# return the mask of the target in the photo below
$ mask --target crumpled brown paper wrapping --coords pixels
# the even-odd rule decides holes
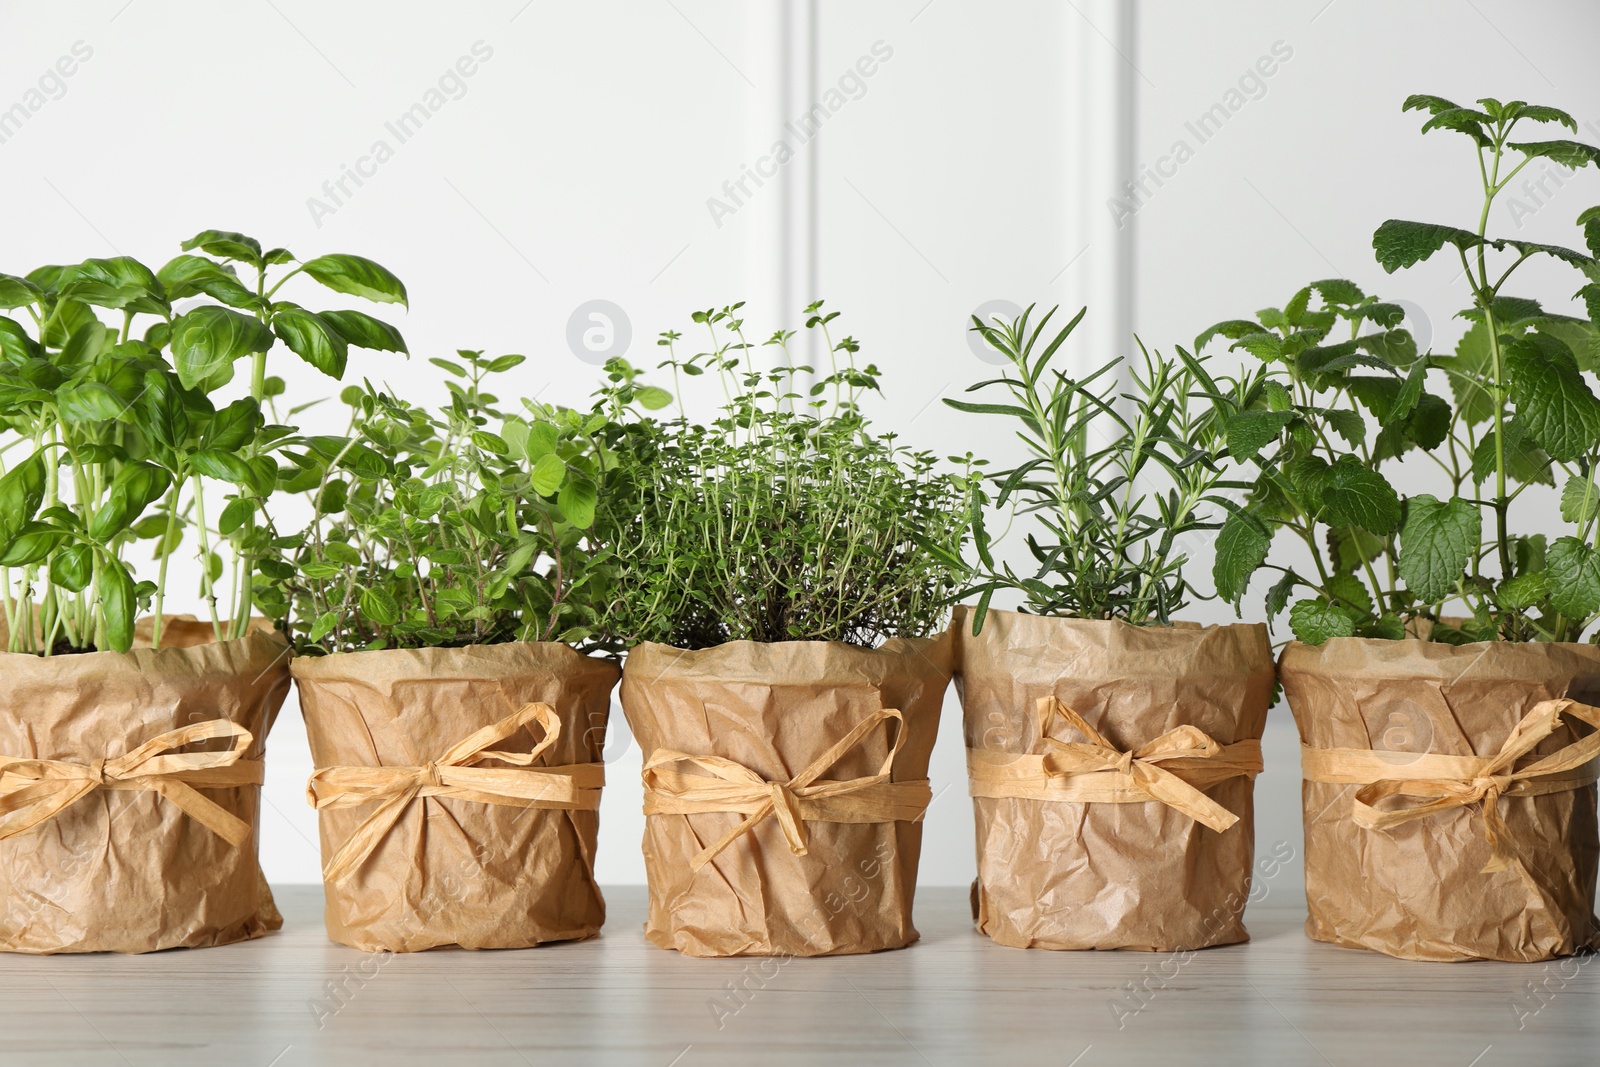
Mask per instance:
[[[973,892],[977,928],[999,943],[1015,947],[1181,951],[1248,940],[1241,916],[1250,886],[1254,841],[1252,779],[1239,776],[1203,791],[1241,819],[1219,833],[1160,803],[1061,803],[1012,798],[974,797],[979,873]],[[1176,727],[1192,724],[1223,745],[1262,737],[1273,688],[1273,659],[1264,625],[1137,627],[1123,622],[1054,618],[991,610],[979,635],[972,636],[970,612],[959,608],[952,623],[958,650],[957,690],[962,699],[967,747],[1014,753],[1043,753],[1036,701],[1052,695],[1071,707],[1118,748],[1128,752]]]
[[[260,936],[282,924],[258,863],[260,788],[205,789],[204,795],[258,829],[243,846],[231,845],[154,792],[96,790],[33,829],[0,842],[0,949],[31,953],[106,951],[135,952],[226,944]],[[154,736],[195,723],[222,718],[245,727],[254,737],[244,759],[263,760],[266,737],[289,688],[288,645],[277,635],[257,631],[236,642],[48,657],[0,652],[0,755],[81,763],[122,756]]]
[[[1308,934],[1313,939],[1375,950],[1406,959],[1437,961],[1480,959],[1532,961],[1567,955],[1597,943],[1593,909],[1597,867],[1596,786],[1535,796],[1503,796],[1498,803],[1526,869],[1540,885],[1534,892],[1517,870],[1482,873],[1491,855],[1478,805],[1437,813],[1387,830],[1365,829],[1351,821],[1353,785],[1307,781],[1303,783]],[[1588,704],[1600,697],[1600,648],[1584,644],[1494,642],[1455,646],[1417,640],[1391,641],[1335,637],[1319,648],[1291,642],[1280,657],[1279,674],[1305,746],[1493,757],[1521,718],[1542,700],[1567,696]],[[1571,718],[1535,748],[1534,755],[1553,753],[1589,731]]]
[[[475,949],[518,948],[595,936],[605,919],[605,905],[593,872],[599,812],[501,806],[443,797],[416,798],[366,862],[348,880],[326,886],[325,923],[331,940],[366,951],[417,951],[450,944]],[[555,643],[511,643],[457,648],[367,651],[295,659],[293,669],[315,766],[420,766],[441,758],[450,747],[533,702],[549,703],[563,724],[560,737],[535,766],[601,762],[611,692],[620,673],[615,665]],[[374,805],[319,811],[323,861],[331,859],[372,812]],[[526,753],[540,735],[527,728],[494,747]]]
[[[645,759],[663,749],[731,759],[769,781],[789,781],[879,708],[900,710],[906,737],[890,777],[895,782],[925,779],[952,663],[949,635],[931,639],[893,639],[874,650],[834,642],[732,643],[694,652],[648,643],[628,653],[621,689],[624,712]],[[808,854],[794,854],[775,818],[765,818],[694,873],[689,860],[743,820],[737,813],[648,814],[643,846],[650,890],[645,936],[654,944],[695,956],[778,955],[812,956],[869,952],[906,946],[918,938],[911,913],[923,830],[920,820],[873,823],[808,823]],[[827,779],[844,780],[876,774],[891,745],[893,722],[870,734],[826,773]]]

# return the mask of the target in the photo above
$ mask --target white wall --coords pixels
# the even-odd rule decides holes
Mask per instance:
[[[409,283],[414,308],[402,321],[414,359],[355,354],[350,370],[419,397],[439,393],[438,373],[422,357],[465,347],[529,354],[515,386],[549,400],[581,402],[595,378],[566,345],[567,319],[582,302],[606,298],[626,310],[635,360],[650,363],[657,331],[686,325],[689,309],[745,298],[752,321],[796,327],[800,304],[824,295],[887,375],[875,415],[914,446],[1015,456],[1003,429],[936,403],[986,374],[962,333],[969,312],[990,299],[1092,306],[1074,361],[1085,367],[1127,350],[1130,326],[1157,347],[1187,342],[1206,324],[1282,300],[1305,280],[1341,274],[1427,307],[1436,334],[1453,337],[1447,272],[1428,268],[1397,281],[1383,278],[1370,257],[1370,231],[1389,215],[1460,217],[1471,201],[1470,173],[1439,179],[1439,165],[1464,158],[1449,138],[1420,139],[1397,105],[1408,92],[1528,97],[1600,121],[1593,51],[1600,9],[1584,3],[1431,0],[1403,5],[1366,0],[1182,3],[1053,2],[724,0],[336,5],[294,0],[225,5],[149,0],[46,5],[0,0],[0,111],[18,101],[79,40],[94,53],[0,148],[0,192],[6,207],[0,271],[121,252],[162,263],[191,232],[213,226],[243,230],[302,254],[355,251],[388,264]],[[263,848],[270,878],[283,882],[316,880],[315,819],[301,799],[309,758],[292,700],[273,738]],[[1252,98],[1120,227],[1105,201],[1140,162],[1154,163],[1279,40],[1292,50]],[[925,884],[965,884],[974,865],[954,699],[938,750],[924,869]],[[877,44],[878,64],[812,138],[771,178],[719,219],[707,205],[750,167]],[[640,882],[637,754],[618,733],[603,816],[602,881]],[[1269,773],[1260,780],[1262,846],[1299,841],[1293,735],[1281,708],[1269,732]],[[491,51],[412,139],[400,144],[384,125],[421,99],[477,44]],[[1568,188],[1519,235],[1545,235],[1600,197]],[[323,189],[382,141],[394,155],[336,203]],[[276,368],[306,397],[334,390],[287,355]]]

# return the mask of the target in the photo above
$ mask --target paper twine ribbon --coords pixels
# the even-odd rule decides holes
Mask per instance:
[[[20,834],[50,819],[95,790],[155,792],[232,845],[239,846],[249,838],[253,826],[201,794],[198,789],[260,786],[265,778],[261,761],[241,759],[254,737],[245,727],[220,719],[190,725],[158,735],[121,757],[84,763],[0,756],[0,840]],[[232,738],[232,748],[218,752],[176,752],[187,745],[217,738]]]
[[[645,814],[741,813],[747,817],[690,860],[691,869],[697,872],[728,846],[768,817],[776,818],[794,855],[808,854],[808,822],[875,823],[919,820],[932,798],[928,780],[891,781],[890,774],[907,732],[899,710],[881,709],[867,717],[807,767],[786,782],[769,781],[736,761],[716,756],[698,756],[667,749],[656,750],[644,764]],[[876,774],[847,780],[824,780],[820,776],[880,725],[890,720],[897,722],[894,741]],[[698,774],[674,767],[694,767]]]
[[[308,781],[307,800],[318,810],[381,803],[324,867],[324,876],[331,884],[346,880],[362,866],[397,823],[408,806],[418,798],[440,797],[493,805],[544,809],[597,810],[604,781],[604,764],[592,763],[539,767],[531,765],[561,737],[561,724],[550,704],[533,703],[453,745],[439,760],[420,766],[346,766],[318,769]],[[535,721],[543,728],[543,738],[526,753],[495,750],[491,747]],[[475,765],[488,759],[510,763],[513,767],[483,767]]]
[[[1485,757],[1301,746],[1303,775],[1307,781],[1360,785],[1352,804],[1352,821],[1365,828],[1383,830],[1434,814],[1479,805],[1491,856],[1481,873],[1491,873],[1521,866],[1510,831],[1497,806],[1501,796],[1533,796],[1580,789],[1597,781],[1594,759],[1600,752],[1600,729],[1518,770],[1516,763],[1560,726],[1563,713],[1600,728],[1600,710],[1568,699],[1540,701],[1518,723],[1495,756]],[[1425,803],[1379,811],[1375,802],[1393,796],[1422,799]]]
[[[1193,725],[1180,726],[1129,752],[1119,750],[1075,711],[1051,695],[1037,700],[1040,739],[1049,750],[1041,754],[1018,754],[968,748],[969,788],[974,797],[1023,799],[1049,802],[1162,803],[1217,832],[1231,828],[1240,818],[1201,791],[1233,777],[1250,777],[1262,771],[1260,741],[1251,739],[1223,745]],[[1068,742],[1049,736],[1057,719],[1088,737],[1088,742]]]

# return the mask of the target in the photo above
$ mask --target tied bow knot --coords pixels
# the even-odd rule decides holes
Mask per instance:
[[[1072,708],[1051,695],[1037,700],[1040,745],[1045,753],[1018,755],[981,749],[968,749],[970,791],[974,797],[1026,799],[1059,802],[1102,802],[1125,803],[1157,801],[1220,833],[1237,823],[1238,817],[1202,791],[1232,777],[1251,776],[1262,770],[1259,741],[1250,739],[1225,746],[1193,725],[1182,725],[1129,752],[1117,748]],[[1089,740],[1065,741],[1051,735],[1058,721]]]
[[[193,724],[160,734],[119,758],[95,758],[86,763],[0,756],[0,840],[20,834],[52,818],[96,790],[154,792],[234,846],[242,845],[252,833],[253,826],[198,791],[261,785],[264,779],[261,761],[242,759],[254,739],[250,731],[237,724],[221,719]],[[232,744],[224,751],[179,752],[188,745],[220,738],[230,739]]]
[[[734,760],[713,756],[696,756],[665,748],[652,753],[643,768],[645,815],[721,813],[740,813],[746,817],[689,861],[696,873],[724,849],[768,817],[775,818],[793,855],[808,855],[808,822],[871,823],[918,820],[932,798],[928,780],[892,781],[892,769],[905,738],[904,718],[899,710],[881,709],[860,721],[850,732],[789,781],[770,781]],[[856,746],[876,727],[892,719],[897,723],[894,739],[876,774],[848,780],[824,780],[820,776]]]
[[[536,767],[532,766],[561,736],[561,722],[549,703],[531,703],[506,718],[481,729],[450,748],[441,758],[414,766],[343,766],[318,769],[307,783],[308,802],[318,810],[380,804],[324,866],[324,876],[331,884],[346,880],[360,868],[384,840],[414,800],[433,796],[501,806],[577,810],[596,810],[604,780],[604,764],[594,763]],[[497,750],[492,747],[531,723],[539,724],[544,737],[526,753]],[[509,767],[478,766],[489,759],[506,763]]]
[[[1438,813],[1478,805],[1491,854],[1481,873],[1491,873],[1522,867],[1513,839],[1497,804],[1501,797],[1532,796],[1580,789],[1596,782],[1595,758],[1600,755],[1600,710],[1566,698],[1538,702],[1517,724],[1494,757],[1461,756],[1362,749],[1302,747],[1302,772],[1307,781],[1358,785],[1352,804],[1352,821],[1365,828],[1383,830]],[[1565,714],[1598,728],[1590,734],[1520,769],[1515,765],[1560,727]],[[1378,809],[1378,802],[1389,797],[1419,799],[1425,802],[1391,809]]]

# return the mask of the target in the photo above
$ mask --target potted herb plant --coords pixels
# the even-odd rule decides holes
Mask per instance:
[[[0,947],[21,952],[140,951],[226,943],[260,935],[280,922],[257,862],[256,831],[265,737],[289,686],[283,639],[249,626],[256,560],[270,548],[260,506],[280,482],[279,449],[291,430],[266,419],[281,383],[265,374],[275,339],[331,376],[341,374],[348,346],[403,350],[395,329],[358,311],[313,312],[276,296],[287,279],[302,274],[338,292],[403,303],[405,290],[386,269],[356,256],[326,256],[303,262],[240,234],[206,230],[158,273],[127,256],[40,268],[23,277],[0,276],[0,409],[7,469],[0,477],[0,589],[9,651],[0,665]],[[187,544],[197,551],[211,623],[176,623],[163,615],[169,561]],[[154,543],[156,580],[139,580],[130,561],[138,542]],[[249,360],[249,388],[231,401],[222,398],[240,360]],[[233,583],[219,610],[218,579],[230,570]],[[227,504],[207,513],[219,488]]]
[[[707,374],[721,381],[726,403],[709,425],[680,418],[641,426],[619,444],[620,463],[602,506],[602,534],[619,562],[606,626],[629,646],[621,690],[624,711],[644,755],[646,831],[643,846],[651,894],[645,934],[654,944],[699,956],[840,954],[902,947],[918,937],[911,917],[930,755],[952,662],[941,607],[959,576],[969,475],[938,472],[936,459],[872,432],[857,399],[877,386],[877,368],[857,363],[858,344],[830,332],[836,316],[815,303],[805,312],[831,363],[821,375],[792,361],[789,330],[753,344],[736,305],[693,315],[706,332],[707,351],[680,358],[676,331],[661,336],[676,380]]]
[[[1078,379],[1050,366],[1085,313],[1051,334],[1052,311],[1035,321],[1032,307],[1012,322],[974,320],[973,329],[1010,363],[1001,376],[970,388],[1005,393],[1003,402],[944,401],[957,410],[1012,418],[1028,455],[1018,466],[992,475],[998,505],[1038,519],[1025,539],[1035,570],[1024,574],[995,559],[982,509],[972,510],[972,531],[981,566],[962,597],[978,595],[976,607],[957,610],[958,671],[977,827],[978,869],[972,900],[978,928],[1001,944],[1019,947],[1183,951],[1246,940],[1242,918],[1253,862],[1253,784],[1273,681],[1272,655],[1263,625],[1201,626],[1176,620],[1198,594],[1186,573],[1186,542],[1216,526],[1221,478],[1219,427],[1192,398],[1205,372],[1199,360],[1175,361],[1144,350],[1137,365],[1115,360]],[[1021,594],[1022,611],[994,611],[989,603],[996,592]]]
[[[284,559],[262,563],[298,651],[293,667],[316,766],[308,795],[321,814],[328,933],[340,943],[372,951],[412,951],[446,945],[511,948],[597,935],[606,911],[593,871],[609,699],[620,672],[613,663],[575,651],[574,643],[592,644],[601,622],[595,608],[609,583],[609,555],[595,549],[589,533],[609,457],[601,441],[612,417],[606,410],[586,415],[528,401],[522,415],[503,415],[488,386],[524,359],[462,351],[459,360],[434,359],[450,376],[450,404],[435,412],[372,389],[346,389],[352,425],[344,437],[310,439],[298,454],[314,516]],[[612,398],[618,416],[633,402],[665,404],[663,391],[634,384],[632,370],[618,363]]]
[[[1280,658],[1280,676],[1304,744],[1308,933],[1314,938],[1421,960],[1543,960],[1593,946],[1597,842],[1593,775],[1583,769],[1600,743],[1592,729],[1600,714],[1580,703],[1600,688],[1600,653],[1584,639],[1600,612],[1600,560],[1594,553],[1594,460],[1600,445],[1600,408],[1590,378],[1596,368],[1600,208],[1579,217],[1589,252],[1488,235],[1496,199],[1528,162],[1545,157],[1575,170],[1600,160],[1600,150],[1569,140],[1526,140],[1533,125],[1577,125],[1555,108],[1486,99],[1466,108],[1434,96],[1413,96],[1404,106],[1429,113],[1423,129],[1462,133],[1478,155],[1481,208],[1474,228],[1390,220],[1373,237],[1379,262],[1389,273],[1451,250],[1471,294],[1466,331],[1452,355],[1406,351],[1370,381],[1349,378],[1345,389],[1382,427],[1371,441],[1347,439],[1330,472],[1308,460],[1310,449],[1281,436],[1263,452],[1262,477],[1246,513],[1265,524],[1329,527],[1325,572],[1305,582],[1287,570],[1269,597],[1269,610],[1282,609],[1291,584],[1311,589],[1289,612],[1296,637]],[[1561,314],[1507,288],[1527,260],[1548,258],[1576,269],[1589,317]],[[1436,490],[1398,497],[1378,469],[1414,458],[1406,470],[1431,472]],[[1250,536],[1231,565],[1237,593],[1266,542]],[[1558,510],[1570,533],[1545,534]],[[1246,332],[1240,345],[1265,345],[1264,332]],[[1347,400],[1335,403],[1347,419],[1360,412]]]

